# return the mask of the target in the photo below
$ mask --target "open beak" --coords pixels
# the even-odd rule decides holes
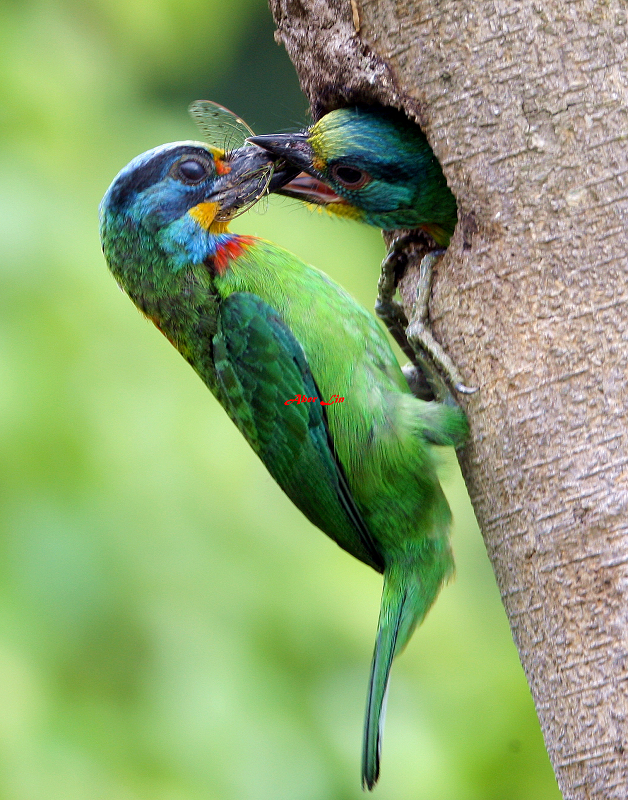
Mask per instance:
[[[280,189],[275,189],[276,193],[310,203],[318,205],[328,205],[333,203],[346,204],[345,200],[334,192],[329,186],[317,178],[306,173],[302,172],[286,184],[282,185]]]
[[[220,210],[216,218],[224,220],[230,219],[250,207],[265,194],[276,190],[296,176],[298,169],[290,166],[270,152],[256,147],[244,146],[230,153],[223,163],[223,172],[220,177],[214,184],[211,194],[205,198],[206,202],[216,203]]]
[[[297,133],[287,134],[274,134],[248,137],[247,141],[254,144],[279,158],[281,162],[286,162],[297,169],[291,176],[288,170],[284,170],[283,176],[286,180],[278,180],[271,186],[270,191],[306,202],[318,205],[328,205],[332,203],[346,203],[345,200],[332,191],[330,187],[317,177],[313,165],[313,152],[308,140],[309,134],[308,130]],[[297,174],[300,170],[304,171]]]

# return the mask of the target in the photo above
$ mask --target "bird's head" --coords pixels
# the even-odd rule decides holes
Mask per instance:
[[[456,201],[423,132],[404,115],[394,109],[351,107],[331,111],[308,129],[292,134],[274,134],[251,137],[249,141],[282,158],[305,173],[278,189],[279,193],[327,208],[331,213],[353,218],[389,230],[400,228],[423,228],[440,244],[447,246],[457,220]]]
[[[227,232],[229,222],[234,216],[254,203],[267,191],[272,191],[295,174],[295,170],[275,168],[276,157],[258,148],[249,146],[227,153],[200,142],[184,141],[159,146],[133,159],[114,179],[100,204],[101,236],[108,261],[125,246],[129,255],[138,255],[129,251],[157,246],[176,261],[202,261],[213,238]]]
[[[101,202],[100,210],[102,219],[123,216],[154,232],[187,214],[213,233],[222,233],[234,215],[256,202],[266,191],[273,191],[296,173],[295,169],[275,169],[276,156],[254,147],[244,147],[234,151],[226,152],[200,142],[186,141],[161,145],[134,158],[115,178]]]

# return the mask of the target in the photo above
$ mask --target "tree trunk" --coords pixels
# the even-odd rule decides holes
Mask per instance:
[[[459,204],[459,224],[445,259],[439,265],[431,301],[431,318],[436,335],[459,366],[466,384],[481,387],[471,398],[461,398],[471,421],[472,440],[461,455],[461,464],[533,697],[557,780],[565,798],[626,798],[628,794],[627,746],[628,684],[628,431],[626,385],[628,342],[628,79],[627,12],[625,0],[351,0],[269,0],[279,30],[316,115],[357,101],[402,107],[425,130]],[[401,296],[409,300],[416,267],[404,279]]]

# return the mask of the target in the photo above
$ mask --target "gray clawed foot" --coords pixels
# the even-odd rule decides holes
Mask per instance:
[[[406,248],[417,239],[414,234],[404,234],[394,239],[391,243],[387,254],[381,265],[381,271],[378,283],[378,294],[375,306],[376,314],[385,324],[389,332],[404,353],[431,385],[431,379],[417,355],[409,344],[406,335],[408,321],[402,305],[393,299],[397,288],[397,281],[401,266],[405,267],[408,257]],[[421,399],[433,399],[435,395],[434,391],[424,386],[419,389]],[[411,387],[418,388],[419,381],[412,377]]]
[[[396,290],[397,274],[400,262],[407,260],[406,247],[415,240],[413,234],[400,236],[393,241],[383,262],[378,287],[378,295],[375,310],[403,351],[423,374],[430,386],[434,397],[443,402],[455,403],[449,387],[462,394],[474,394],[478,389],[465,385],[456,366],[444,349],[435,339],[429,327],[429,301],[431,293],[434,267],[443,254],[443,250],[433,251],[422,258],[412,320],[408,323],[403,307],[392,299]],[[418,396],[426,398],[425,388],[421,387]]]
[[[397,286],[397,269],[408,260],[405,248],[416,239],[411,233],[395,238],[391,243],[388,253],[382,263],[380,277],[378,283],[378,294],[375,306],[376,315],[386,324],[389,331],[406,356],[414,363],[416,363],[415,355],[407,340],[405,333],[408,323],[403,307],[393,299]]]
[[[419,361],[422,369],[426,369],[425,362],[429,363],[427,379],[438,390],[434,392],[437,398],[442,401],[450,394],[448,383],[458,392],[464,394],[473,394],[477,391],[477,387],[468,387],[463,383],[459,372],[456,366],[442,347],[434,338],[431,332],[421,320],[414,320],[408,327],[406,331],[407,340],[415,352],[424,353],[422,358],[418,353],[416,357]]]

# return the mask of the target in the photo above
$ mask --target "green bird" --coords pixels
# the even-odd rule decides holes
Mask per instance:
[[[441,249],[448,246],[457,222],[457,205],[439,164],[423,132],[403,114],[395,109],[358,106],[338,109],[327,114],[309,128],[296,133],[282,133],[248,137],[248,141],[285,160],[303,173],[287,184],[276,188],[277,192],[326,209],[333,215],[354,219],[387,230],[401,229],[424,230]],[[413,236],[407,235],[395,239],[382,266],[376,310],[406,354],[414,361],[418,351],[426,355],[417,362],[432,384],[434,396],[444,399],[450,394],[434,366],[444,374],[458,391],[469,393],[475,391],[465,386],[457,368],[433,336],[428,324],[428,308],[433,268],[442,251],[437,251],[425,257],[421,265],[415,317],[409,328],[402,308],[393,299],[400,260],[404,257],[404,249]],[[408,341],[416,346],[408,348]]]
[[[211,390],[281,488],[308,519],[348,552],[384,575],[382,605],[369,685],[363,748],[363,784],[371,790],[377,780],[384,700],[392,661],[424,617],[453,566],[449,540],[451,514],[436,473],[431,444],[460,446],[467,434],[466,417],[456,408],[413,397],[377,320],[328,276],[268,241],[228,232],[228,221],[242,206],[250,204],[267,184],[271,157],[259,148],[246,147],[228,154],[197,142],[179,142],[160,146],[134,159],[113,181],[100,206],[102,246],[110,271],[135,304],[175,346]],[[278,170],[269,187],[287,178]]]

